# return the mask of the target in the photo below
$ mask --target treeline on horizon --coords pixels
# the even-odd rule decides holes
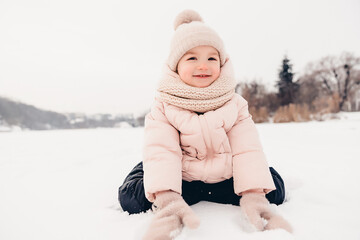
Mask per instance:
[[[272,122],[276,123],[287,122],[299,122],[313,120],[323,120],[326,115],[343,111],[360,111],[360,58],[349,52],[345,52],[338,56],[327,56],[317,61],[309,63],[306,67],[304,72],[297,74],[293,72],[291,60],[286,56],[283,59],[279,69],[278,79],[275,86],[275,90],[271,91],[262,82],[255,80],[244,83],[238,83],[236,87],[236,92],[243,96],[248,102],[249,106],[249,111],[252,116],[254,121],[258,123],[265,122]]]
[[[278,78],[272,91],[260,81],[256,80],[237,83],[236,92],[243,96],[249,103],[249,111],[256,123],[269,122],[279,123],[284,122],[298,122],[314,120],[323,120],[330,117],[327,115],[343,111],[360,111],[360,58],[349,52],[345,52],[338,56],[328,56],[314,62],[309,63],[302,73],[293,73],[291,60],[286,55],[280,64]],[[109,114],[100,114],[92,116],[74,113],[66,114],[43,110],[37,108],[33,106],[13,101],[0,96],[0,126],[11,128],[16,125],[22,129],[39,130],[62,129],[93,128],[103,127],[108,128],[124,126],[124,122],[133,127],[144,126],[144,118],[148,111],[135,117],[134,114],[121,114],[116,116]]]

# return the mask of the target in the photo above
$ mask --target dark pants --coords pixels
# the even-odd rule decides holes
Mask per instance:
[[[214,184],[205,183],[201,181],[191,181],[193,182],[182,181],[182,195],[185,201],[190,205],[195,204],[201,201],[206,201],[227,204],[239,205],[239,201],[241,197],[234,193],[233,178]],[[141,161],[140,163],[136,165],[125,179],[123,184],[119,189],[118,199],[123,210],[128,212],[131,214],[143,212],[151,208],[152,203],[147,200],[145,196],[143,180],[143,166]],[[285,196],[285,188],[284,183],[280,175],[270,166],[270,170],[276,189],[265,195],[271,204],[273,203],[277,205],[283,203]]]

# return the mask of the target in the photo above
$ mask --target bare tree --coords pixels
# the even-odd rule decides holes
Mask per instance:
[[[242,95],[248,102],[250,108],[259,111],[264,112],[264,107],[269,114],[270,114],[276,111],[276,110],[280,105],[280,101],[278,98],[276,93],[269,91],[265,85],[259,80],[256,79],[249,82],[238,83],[236,87],[236,92]]]
[[[301,77],[300,85],[304,85],[306,81],[308,85],[317,86],[312,91],[318,91],[318,93],[325,94],[332,96],[337,95],[339,98],[339,109],[343,109],[345,102],[350,101],[351,91],[358,91],[360,86],[359,74],[360,64],[360,58],[355,56],[350,53],[346,52],[338,56],[329,56],[322,58],[319,62],[308,64],[306,73]]]
[[[298,79],[299,89],[296,95],[295,103],[298,104],[305,104],[310,107],[309,108],[310,111],[315,111],[315,106],[313,105],[314,101],[318,99],[323,96],[331,96],[331,93],[329,93],[326,87],[324,87],[322,82],[317,80],[316,74],[315,74],[311,72],[310,73],[306,73],[304,74]]]

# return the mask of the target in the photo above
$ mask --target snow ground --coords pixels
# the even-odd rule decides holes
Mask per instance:
[[[117,201],[117,189],[127,174],[141,158],[143,128],[125,129],[66,130],[58,131],[33,131],[0,133],[0,240],[23,239],[63,239],[107,239],[140,239],[152,217],[151,212],[129,216],[126,212],[122,212]],[[292,123],[284,124],[257,124],[269,163],[284,177],[289,193],[285,204],[273,208],[291,222],[294,229],[293,235],[281,230],[251,233],[246,231],[246,224],[241,218],[239,207],[205,202],[194,205],[193,209],[201,219],[201,226],[195,230],[184,229],[177,240],[190,239],[277,239],[360,239],[359,217],[360,213],[359,163],[360,157],[360,113],[348,113],[342,115],[342,120],[331,120],[323,122]]]

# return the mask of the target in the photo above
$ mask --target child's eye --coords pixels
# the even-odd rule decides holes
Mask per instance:
[[[217,59],[212,57],[207,60],[213,61],[217,61]]]
[[[196,60],[196,58],[195,57],[191,57],[187,60]]]

